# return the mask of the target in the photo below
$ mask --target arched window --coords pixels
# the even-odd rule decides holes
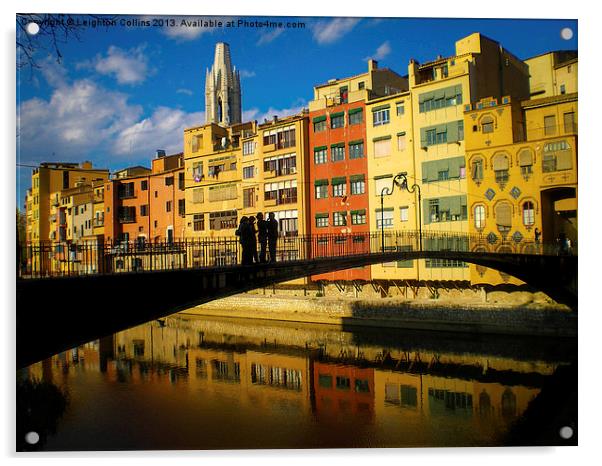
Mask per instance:
[[[480,183],[483,179],[483,159],[480,157],[475,157],[471,162],[471,176],[473,181],[477,183]]]
[[[485,207],[482,205],[476,205],[473,211],[475,228],[479,230],[483,229],[485,226]]]
[[[534,203],[531,201],[525,201],[522,206],[522,214],[523,224],[528,227],[532,226],[535,222],[534,217]]]
[[[498,230],[504,235],[508,233],[511,229],[512,225],[512,207],[509,202],[504,201],[496,205],[495,212],[496,222]]]
[[[521,174],[526,181],[532,175],[533,171],[533,155],[531,149],[522,149],[518,155],[518,163],[520,167]]]
[[[482,133],[492,133],[494,130],[494,120],[490,115],[489,117],[488,115],[483,117],[481,121],[481,125]]]
[[[516,416],[516,395],[507,387],[502,395],[501,404],[501,408],[502,416],[507,419],[512,418]]]
[[[502,189],[508,181],[509,177],[509,160],[507,155],[503,153],[499,153],[494,156],[492,160],[493,169],[495,173],[495,177],[496,181]]]

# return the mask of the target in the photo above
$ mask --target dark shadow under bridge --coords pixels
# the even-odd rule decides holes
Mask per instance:
[[[466,262],[494,269],[515,277],[576,310],[577,302],[577,256],[554,245],[509,242],[496,244],[476,236],[432,233],[420,235],[405,232],[386,234],[384,244],[380,233],[295,237],[279,240],[278,261],[270,264],[237,265],[240,245],[235,239],[176,242],[168,245],[131,244],[79,246],[70,251],[67,261],[58,261],[59,270],[51,269],[51,256],[60,253],[56,244],[31,246],[23,252],[22,278],[17,280],[17,366],[22,367],[83,343],[217,299],[297,278],[373,264],[420,259],[434,259]]]

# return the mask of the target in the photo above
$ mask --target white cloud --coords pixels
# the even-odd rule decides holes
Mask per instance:
[[[244,79],[245,78],[251,78],[256,76],[256,73],[253,71],[244,70],[240,70],[239,73],[240,73],[240,77]]]
[[[54,60],[48,59],[42,63],[40,71],[47,82],[49,86],[54,88],[63,86],[67,84],[67,71],[64,66],[58,63]]]
[[[138,156],[146,154],[150,158],[156,149],[163,149],[170,153],[183,152],[183,132],[185,128],[195,126],[204,123],[204,112],[187,113],[181,110],[167,107],[158,107],[152,115],[137,122],[121,130],[115,139],[112,149],[115,154],[122,155]]]
[[[278,109],[271,107],[267,110],[262,112],[259,108],[253,108],[243,111],[242,120],[245,121],[257,120],[259,123],[263,123],[265,119],[271,120],[274,116],[278,116],[280,118],[300,113],[303,109],[307,107],[306,103],[304,99],[299,99],[289,108]]]
[[[148,60],[144,52],[145,46],[143,45],[127,50],[112,45],[109,48],[106,56],[98,56],[91,62],[83,62],[78,64],[77,68],[93,68],[99,73],[105,75],[111,75],[115,77],[119,84],[125,84],[132,85],[140,83],[144,81],[149,73]]]
[[[375,52],[372,56],[366,57],[363,59],[366,61],[372,58],[372,59],[377,60],[381,60],[388,56],[392,50],[389,41],[386,41],[378,47]]]
[[[118,92],[106,90],[90,80],[85,79],[76,81],[69,85],[65,84],[54,90],[49,100],[33,98],[23,102],[18,109],[18,141],[20,157],[36,160],[52,159],[50,155],[54,153],[58,159],[72,159],[85,157],[86,153],[102,147],[119,133],[122,129],[131,125],[137,120],[142,112],[142,106],[129,104],[127,95]]]
[[[176,93],[181,94],[185,94],[190,96],[194,94],[195,93],[191,90],[186,88],[180,88],[176,90]]]
[[[284,28],[277,28],[270,31],[262,31],[260,34],[259,40],[257,41],[256,45],[260,46],[263,45],[268,44],[272,42],[284,32]]]
[[[336,18],[329,21],[319,21],[313,25],[313,39],[320,44],[328,44],[336,42],[338,40],[353,29],[358,23],[361,20],[357,18]]]

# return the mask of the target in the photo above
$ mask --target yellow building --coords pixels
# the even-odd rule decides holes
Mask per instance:
[[[274,212],[279,224],[279,231],[282,237],[278,247],[279,260],[290,258],[291,252],[287,250],[288,239],[308,233],[306,205],[308,193],[306,171],[308,155],[308,119],[304,113],[281,119],[276,118],[258,125],[255,121],[224,128],[214,123],[184,130],[186,200],[186,233],[188,238],[216,238],[223,237],[236,238],[234,233],[242,216],[255,216],[261,211],[267,217],[267,212]],[[230,262],[237,259],[227,252],[227,257],[219,258],[223,262]],[[296,244],[291,243],[291,251],[297,251]]]
[[[491,98],[483,99],[473,106],[466,104],[465,125],[467,129],[466,152],[469,170],[468,184],[469,232],[482,236],[483,249],[510,250],[517,246],[529,252],[538,247],[534,242],[536,228],[542,233],[541,242],[553,242],[562,231],[574,243],[577,238],[577,93],[520,102],[504,96],[501,101]],[[471,266],[471,282],[476,283],[498,284],[518,281],[498,272],[480,267]]]
[[[500,44],[476,32],[456,42],[456,55],[439,59],[421,65],[412,60],[409,65],[409,78],[413,109],[413,136],[417,179],[408,181],[419,183],[422,189],[422,217],[423,231],[465,233],[469,231],[465,149],[464,105],[488,96],[510,95],[525,99],[528,95],[528,69],[527,65],[502,48]],[[468,267],[460,262],[440,260],[420,260],[420,280],[468,280],[470,276]],[[423,247],[431,249],[445,249],[447,245],[426,241]]]
[[[529,67],[530,81],[530,98],[541,98],[576,93],[578,90],[578,58],[577,51],[553,51],[536,56],[525,60]]]
[[[400,246],[408,250],[417,249],[418,240],[413,235],[418,229],[419,220],[417,191],[413,194],[392,185],[393,179],[399,172],[405,172],[411,188],[416,177],[415,156],[413,138],[412,93],[402,92],[397,94],[371,100],[366,103],[366,147],[369,178],[367,183],[370,209],[370,230],[376,232],[385,231],[385,247]],[[399,261],[371,266],[371,276],[373,280],[417,279],[418,265],[417,261]],[[385,108],[389,109],[389,118],[385,120],[372,118],[373,114]],[[381,195],[382,194],[383,208],[381,211]]]

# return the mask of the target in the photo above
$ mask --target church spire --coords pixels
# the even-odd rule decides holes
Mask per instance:
[[[241,99],[240,78],[238,70],[231,65],[230,49],[228,43],[217,43],[215,48],[214,61],[211,69],[206,71],[205,96],[206,123],[218,123],[223,126],[227,126],[241,122]]]

